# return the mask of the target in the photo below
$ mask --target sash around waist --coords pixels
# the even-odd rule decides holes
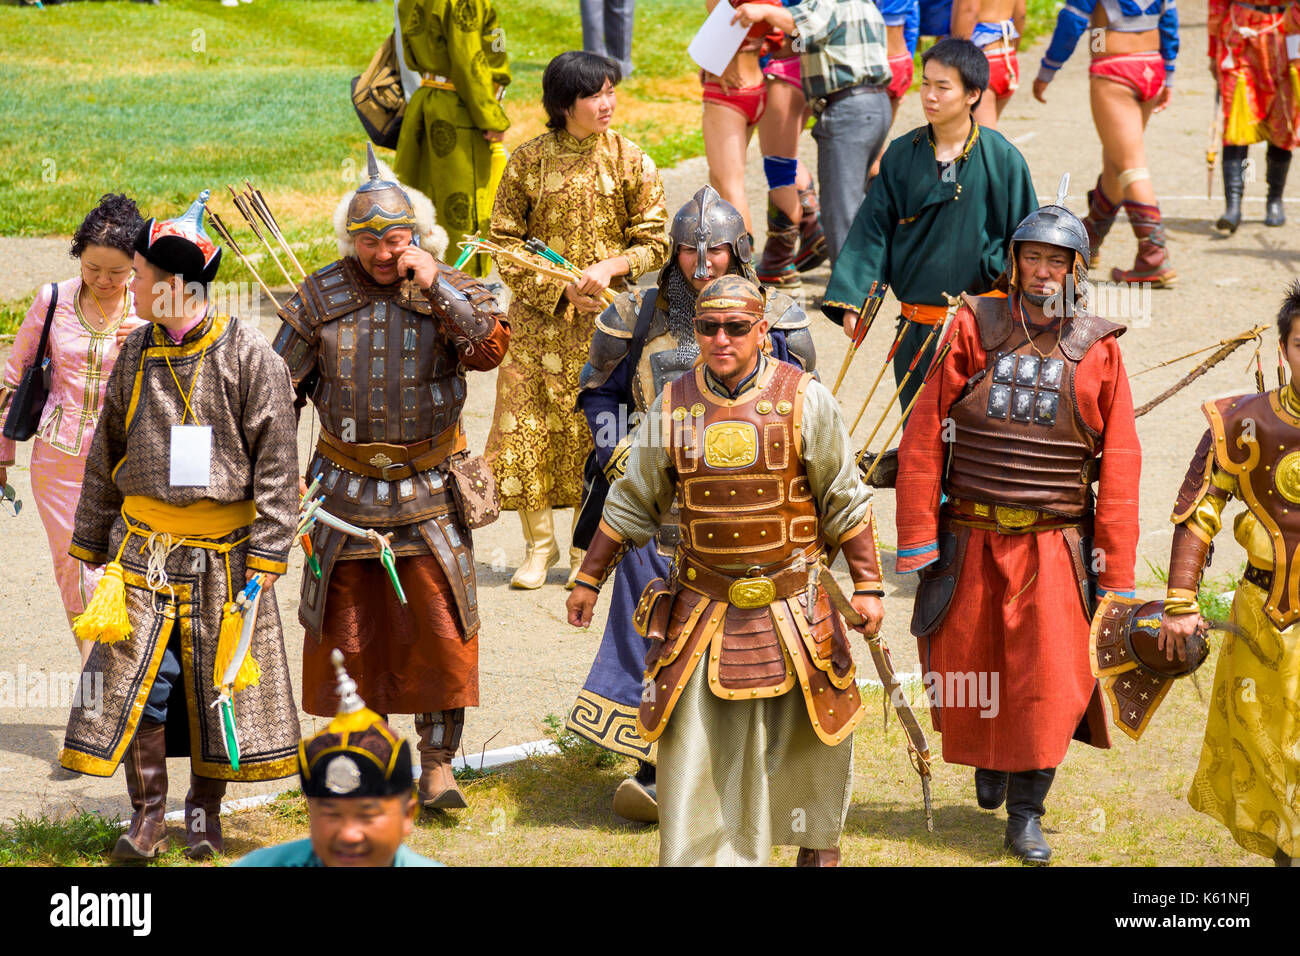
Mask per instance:
[[[163,532],[180,537],[220,538],[252,524],[258,515],[253,500],[225,503],[204,499],[189,505],[179,506],[144,495],[125,495],[122,507],[124,517],[146,525],[156,532]]]

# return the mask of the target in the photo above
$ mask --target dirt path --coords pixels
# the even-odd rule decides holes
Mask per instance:
[[[1221,210],[1221,188],[1216,177],[1214,200],[1205,200],[1204,144],[1213,95],[1205,63],[1205,5],[1193,0],[1182,7],[1183,35],[1177,94],[1170,110],[1155,117],[1148,135],[1148,160],[1165,215],[1173,258],[1182,279],[1179,288],[1152,293],[1150,318],[1140,319],[1121,341],[1131,371],[1270,319],[1296,263],[1292,227],[1267,229],[1261,225],[1263,182],[1248,186],[1246,222],[1231,239],[1214,236],[1209,224]],[[68,710],[30,694],[31,681],[74,670],[77,659],[62,614],[26,468],[31,446],[22,446],[11,480],[28,505],[19,519],[0,513],[0,609],[0,817],[75,804],[90,810],[127,811],[122,778],[57,780],[50,775]],[[564,623],[561,569],[553,569],[548,586],[535,592],[511,591],[507,581],[523,551],[517,518],[509,514],[475,536],[483,616],[480,707],[469,712],[464,748],[469,752],[541,738],[546,714],[565,715],[588,670],[604,624],[604,603],[590,632],[573,631]],[[1053,196],[1061,173],[1071,173],[1070,206],[1079,213],[1100,166],[1100,147],[1088,114],[1086,58],[1082,48],[1050,87],[1048,106],[1033,101],[1027,80],[1003,117],[1002,130],[1026,155],[1042,198]],[[1144,449],[1139,582],[1154,583],[1141,558],[1164,564],[1170,540],[1169,509],[1192,448],[1205,425],[1196,407],[1205,397],[1251,388],[1245,369],[1250,351],[1245,349],[1138,423]],[[0,295],[19,295],[45,280],[72,274],[60,240],[0,240],[4,260],[26,264]],[[914,642],[905,635],[913,582],[887,575],[887,630],[900,671],[918,670]],[[892,336],[891,323],[882,322],[869,338],[843,387],[844,405],[855,409]],[[472,376],[465,420],[472,448],[482,449],[493,408],[495,374]],[[663,172],[671,210],[675,209],[706,181],[705,163],[698,158]],[[813,325],[824,376],[834,376],[847,339],[817,312]],[[1122,220],[1106,242],[1102,270],[1131,263],[1136,243]],[[1187,363],[1137,378],[1133,387],[1138,404],[1158,393],[1187,371]],[[755,144],[747,167],[756,227],[761,230],[765,197],[760,158]],[[277,595],[285,621],[295,622],[301,555],[295,551],[294,565]],[[876,500],[885,544],[893,544],[893,495],[885,493]],[[894,131],[897,135],[922,123],[917,98],[907,98]],[[186,765],[173,760],[171,809],[182,805]],[[302,632],[293,622],[285,632],[296,677]],[[822,292],[828,272],[823,266],[804,287],[809,304]],[[1241,557],[1233,544],[1224,541],[1217,572],[1236,566]],[[284,786],[273,783],[231,787],[232,798]],[[1028,78],[1036,72],[1041,47],[1023,57],[1022,72]],[[300,460],[307,460],[310,418],[300,431]],[[263,309],[260,326],[269,336],[276,329],[271,310]],[[815,145],[805,136],[802,157],[815,169]],[[400,717],[398,728],[412,734],[410,717]],[[885,406],[881,394],[865,425]],[[557,521],[565,546],[568,521]]]

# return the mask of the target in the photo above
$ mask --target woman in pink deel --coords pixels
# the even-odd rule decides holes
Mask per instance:
[[[135,313],[130,292],[133,241],[143,221],[134,202],[122,194],[105,195],[77,229],[69,254],[80,261],[80,276],[59,282],[47,351],[52,365],[51,387],[34,441],[30,465],[32,494],[48,537],[56,579],[69,620],[82,612],[96,584],[95,576],[68,554],[73,519],[79,499],[85,463],[104,397],[104,390],[124,337],[143,322]],[[51,286],[45,283],[23,320],[0,383],[0,423],[9,415],[13,393],[27,367],[34,362],[49,303]],[[8,481],[7,468],[15,463],[15,443],[0,436],[0,486]],[[83,664],[91,645],[81,647]]]

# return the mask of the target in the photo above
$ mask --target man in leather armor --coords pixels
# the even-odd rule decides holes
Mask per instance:
[[[636,724],[641,739],[658,743],[660,863],[664,865],[764,864],[774,844],[798,845],[800,865],[834,865],[851,792],[852,732],[862,714],[846,627],[815,577],[825,547],[836,547],[846,558],[864,631],[877,631],[883,616],[881,581],[870,490],[860,480],[837,404],[812,374],[768,357],[759,346],[767,332],[764,296],[755,282],[728,274],[709,283],[698,294],[694,327],[703,362],[662,389],[630,443],[624,474],[614,482],[566,609],[572,626],[589,626],[600,586],[626,547],[643,548],[664,523],[678,500],[681,538],[668,577],[648,584],[635,611],[638,629],[652,638]]]
[[[1197,611],[1197,593],[1227,501],[1236,496],[1247,506],[1234,522],[1234,536],[1247,552],[1246,572],[1235,592],[1231,619],[1241,632],[1227,634],[1219,654],[1201,758],[1187,797],[1193,807],[1226,825],[1239,846],[1290,867],[1300,847],[1300,813],[1290,793],[1300,775],[1300,590],[1296,586],[1295,556],[1300,543],[1300,403],[1295,384],[1300,363],[1300,283],[1292,283],[1278,316],[1279,339],[1292,374],[1290,382],[1277,390],[1212,400],[1201,406],[1209,424],[1192,459],[1171,518],[1175,524],[1161,641],[1167,657],[1187,658],[1187,640],[1204,625]]]
[[[320,478],[325,510],[353,525],[387,535],[408,603],[400,603],[371,540],[353,538],[318,522],[310,539],[322,573],[304,573],[299,618],[307,630],[303,664],[303,709],[326,718],[337,711],[330,651],[338,647],[364,698],[381,714],[414,713],[421,758],[420,801],[438,809],[466,806],[450,770],[464,721],[464,707],[477,705],[479,615],[467,500],[474,500],[473,476],[487,473],[468,454],[460,420],[466,393],[465,370],[491,370],[506,352],[510,331],[492,295],[477,281],[437,260],[420,242],[442,253],[446,234],[434,226],[430,202],[381,172],[371,151],[366,182],[342,201],[334,217],[343,258],[309,276],[280,314],[284,322],[274,346],[287,361],[300,407],[310,399],[321,416],[319,441],[307,475]]]
[[[697,293],[713,278],[734,273],[756,282],[752,251],[742,215],[707,184],[677,212],[670,228],[672,258],[660,273],[655,290],[623,293],[597,320],[588,362],[581,377],[579,400],[595,439],[595,458],[607,482],[620,477],[633,430],[667,383],[692,369],[700,356],[693,329]],[[674,518],[617,570],[612,588],[611,608],[600,650],[569,715],[567,728],[608,749],[639,759],[637,775],[621,782],[614,796],[614,813],[641,822],[657,821],[653,746],[636,733],[635,716],[641,699],[644,659],[650,643],[632,628],[632,612],[646,584],[657,577],[666,578],[679,535]],[[816,359],[807,316],[790,297],[776,290],[767,290],[765,316],[769,326],[765,347],[771,357],[814,372]],[[578,526],[595,529],[607,485],[597,479],[584,504]]]
[[[1044,800],[1072,738],[1103,748],[1110,746],[1102,699],[1089,663],[1089,628],[1096,588],[1132,596],[1138,524],[1140,457],[1130,390],[1116,339],[1124,328],[1086,313],[1088,243],[1082,223],[1061,204],[1042,207],[1023,220],[1009,241],[1009,297],[967,297],[956,315],[943,360],[932,371],[903,433],[897,481],[898,572],[922,571],[913,619],[934,725],[942,734],[944,760],[974,766],[977,800],[985,810],[1007,803],[1006,847],[1026,862],[1045,863],[1051,856],[1040,826]]]

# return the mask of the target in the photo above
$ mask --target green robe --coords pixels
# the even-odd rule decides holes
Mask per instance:
[[[497,87],[504,88],[511,80],[503,30],[490,0],[400,0],[398,9],[404,56],[410,70],[443,78],[455,87],[454,91],[422,85],[408,102],[401,129],[394,170],[400,180],[431,197],[439,222],[449,235],[448,261],[455,262],[460,253],[458,243],[467,235],[487,231],[495,190],[490,143],[482,137],[484,131],[505,131],[510,124],[496,96]],[[465,272],[483,278],[492,266],[486,255],[477,255],[463,266]]]
[[[873,281],[884,281],[900,302],[945,306],[944,294],[986,294],[1003,269],[1005,251],[1015,227],[1039,205],[1027,164],[1020,152],[996,131],[973,125],[972,138],[955,164],[955,179],[940,178],[927,125],[894,139],[883,156],[879,175],[871,184],[833,269],[821,310],[838,322],[845,310],[859,311]]]
[[[821,310],[834,321],[841,321],[845,311],[860,311],[873,282],[885,282],[901,303],[946,306],[945,294],[987,294],[1003,270],[1008,241],[1018,224],[1039,206],[1028,167],[1021,153],[1000,134],[973,123],[966,147],[944,177],[940,175],[928,126],[919,127],[893,140],[883,156],[879,175],[873,180],[834,265]],[[914,357],[924,346],[932,328],[914,322],[904,333],[893,360],[895,381],[901,384]],[[900,409],[906,409],[922,383],[938,343],[931,341],[899,396]]]

